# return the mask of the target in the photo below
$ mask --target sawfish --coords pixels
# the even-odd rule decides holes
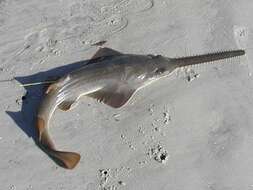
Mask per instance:
[[[147,55],[125,54],[109,48],[100,48],[93,57],[90,62],[79,69],[71,72],[60,78],[49,86],[46,91],[38,110],[37,116],[36,127],[38,134],[37,144],[54,160],[61,166],[67,169],[72,169],[77,165],[80,159],[80,154],[73,152],[69,152],[58,150],[55,146],[49,134],[49,122],[55,110],[58,108],[64,111],[72,109],[77,103],[81,96],[85,96],[93,98],[105,104],[114,108],[119,108],[126,104],[136,91],[164,77],[168,76],[174,71],[179,68],[193,65],[216,61],[217,60],[241,56],[245,54],[245,50],[235,50],[208,54],[177,58],[170,58],[159,55]]]

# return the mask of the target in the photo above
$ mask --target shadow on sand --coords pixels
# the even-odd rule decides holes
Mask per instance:
[[[45,93],[46,88],[49,84],[45,85],[41,85],[25,86],[24,88],[26,89],[26,93],[22,98],[22,106],[21,111],[17,112],[13,112],[7,111],[6,112],[15,122],[19,128],[23,130],[23,132],[27,134],[27,136],[33,139],[36,144],[37,144],[37,132],[35,128],[35,119],[37,114],[37,110],[40,103],[43,97],[44,91]],[[44,81],[53,81],[72,71],[82,67],[95,61],[97,60],[84,60],[86,61],[82,61],[63,66],[59,67],[53,69],[28,76],[19,77],[15,77],[15,80],[24,85],[25,84],[34,83]]]
[[[28,137],[32,138],[37,146],[43,151],[48,154],[49,157],[53,160],[59,165],[63,167],[68,168],[62,160],[57,157],[53,157],[53,153],[48,153],[49,149],[38,142],[38,133],[35,125],[37,113],[38,108],[47,88],[50,84],[44,85],[32,85],[28,86],[24,84],[28,84],[46,81],[54,81],[73,71],[85,66],[89,64],[96,63],[100,61],[111,57],[116,51],[112,50],[108,48],[103,48],[97,51],[97,52],[91,59],[77,62],[67,65],[59,67],[53,69],[28,76],[19,77],[15,77],[15,81],[16,80],[23,85],[26,90],[26,94],[22,98],[22,104],[21,111],[17,112],[13,112],[7,111],[6,112],[15,122],[19,128],[23,130],[23,132],[27,134]],[[107,54],[109,52],[112,54]]]

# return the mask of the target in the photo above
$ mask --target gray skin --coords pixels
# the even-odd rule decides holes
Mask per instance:
[[[76,103],[80,97],[85,95],[96,99],[114,108],[118,108],[126,104],[136,91],[153,82],[163,77],[167,77],[178,68],[190,65],[199,64],[222,59],[244,55],[246,53],[242,50],[230,51],[204,55],[173,59],[161,56],[162,55],[141,55],[123,54],[108,48],[103,48],[98,51],[94,57],[96,61],[85,66],[78,70],[72,72],[61,78],[56,82],[50,85],[42,102],[39,108],[37,118],[38,142],[45,152],[51,157],[60,165],[66,168],[70,169],[74,168],[80,159],[80,155],[72,152],[65,152],[56,150],[54,145],[48,133],[49,121],[57,107],[66,111],[72,108]]]

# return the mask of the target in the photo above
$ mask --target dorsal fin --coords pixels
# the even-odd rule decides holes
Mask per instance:
[[[119,52],[110,48],[100,48],[93,56],[91,59],[91,60],[94,59],[98,59],[96,58],[111,56],[121,55],[123,54]]]

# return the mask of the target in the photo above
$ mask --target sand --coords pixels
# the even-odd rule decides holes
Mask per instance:
[[[253,2],[249,0],[235,1],[183,0],[89,0],[25,1],[6,0],[0,2],[0,119],[0,190],[65,190],[125,189],[138,190],[197,189],[224,190],[253,189],[253,132],[252,65],[252,16]],[[60,149],[80,152],[82,157],[78,166],[73,170],[66,170],[58,166],[34,144],[34,115],[41,97],[43,86],[24,87],[20,84],[47,80],[56,77],[85,64],[100,47],[92,45],[104,40],[108,41],[102,46],[112,48],[124,53],[147,54],[160,54],[170,57],[178,57],[241,48],[246,49],[246,56],[188,68],[184,68],[138,92],[124,108],[114,109],[89,98],[82,98],[77,107],[69,112],[57,110],[51,122],[53,138]]]

